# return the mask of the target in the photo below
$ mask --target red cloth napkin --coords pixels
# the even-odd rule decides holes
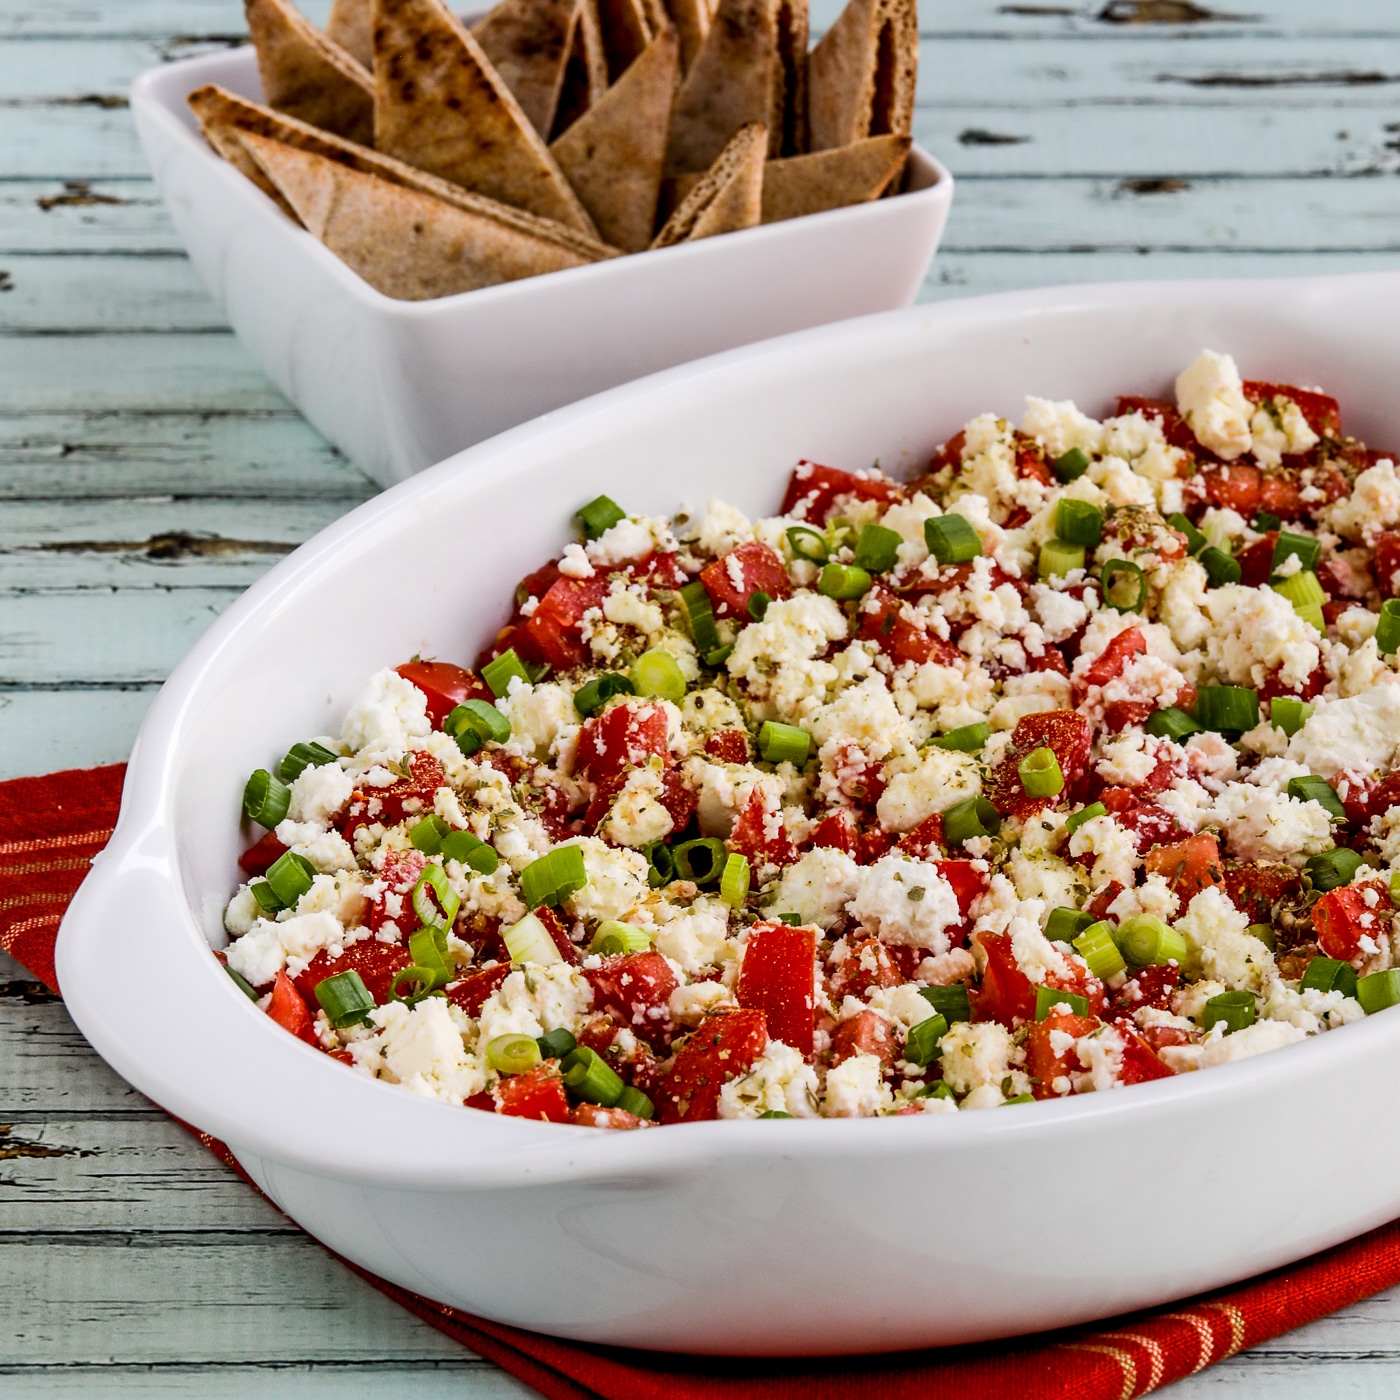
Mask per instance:
[[[426,1322],[555,1400],[846,1400],[923,1400],[931,1393],[959,1400],[1018,1400],[1028,1392],[1050,1400],[1116,1400],[1139,1396],[1400,1282],[1400,1222],[1394,1222],[1300,1263],[1183,1305],[1118,1320],[1112,1324],[981,1346],[872,1357],[764,1362],[659,1355],[557,1341],[472,1316],[427,1300],[357,1269],[367,1281]],[[63,911],[116,820],[124,767],[114,766],[0,783],[0,947],[56,991],[52,949]],[[239,1170],[226,1146],[205,1134],[196,1135],[235,1171]]]

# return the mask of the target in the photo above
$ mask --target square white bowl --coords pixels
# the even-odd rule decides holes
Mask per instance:
[[[911,303],[928,271],[954,197],[951,173],[918,146],[911,153],[906,193],[864,204],[427,302],[399,302],[377,292],[208,147],[184,98],[211,81],[258,102],[263,94],[253,50],[247,47],[150,69],[132,84],[131,105],[139,136],[170,215],[202,279],[260,366],[307,418],[354,462],[383,485],[393,484],[450,454],[552,409],[657,370],[756,340]]]

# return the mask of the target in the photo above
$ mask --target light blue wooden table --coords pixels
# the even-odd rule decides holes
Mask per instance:
[[[244,24],[234,0],[0,0],[0,777],[123,759],[156,686],[212,618],[284,551],[371,494],[371,484],[298,418],[230,334],[185,259],[149,181],[122,96],[143,67],[237,42]],[[956,171],[959,197],[925,296],[934,299],[1050,282],[1367,269],[1400,266],[1400,5],[1385,0],[1209,0],[1217,15],[1188,0],[924,0],[918,137]],[[0,1394],[13,1397],[118,1395],[287,1396],[521,1396],[531,1393],[411,1318],[337,1266],[110,1072],[87,1048],[55,1001],[35,998],[0,957]],[[1175,1388],[1178,1397],[1379,1397],[1400,1394],[1400,1290],[1238,1357]]]

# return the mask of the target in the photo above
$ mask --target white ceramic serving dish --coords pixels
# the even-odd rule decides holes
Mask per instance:
[[[170,215],[202,279],[259,365],[315,426],[379,483],[390,485],[457,451],[556,407],[660,369],[769,336],[911,304],[927,272],[948,216],[954,188],[950,172],[917,146],[911,157],[909,191],[898,197],[428,302],[397,302],[375,291],[206,145],[184,98],[209,81],[259,101],[263,93],[251,47],[152,68],[134,83],[130,101],[140,139]]]
[[[1322,384],[1341,397],[1347,428],[1379,446],[1398,440],[1400,273],[1310,280],[1126,285],[1061,289],[930,305],[807,332],[682,367],[556,412],[461,454],[354,511],[283,561],[217,620],[156,697],[131,761],[118,828],[63,921],[57,967],[70,1013],[101,1055],[155,1102],[227,1141],[250,1174],[288,1214],[347,1258],[422,1295],[530,1329],[597,1342],[698,1353],[805,1354],[889,1350],[1023,1333],[1128,1311],[1235,1281],[1330,1245],[1400,1213],[1400,1116],[1387,1112],[1400,1071],[1400,1011],[1243,1063],[1110,1094],[956,1115],[857,1121],[713,1122],[623,1134],[531,1123],[450,1107],[362,1077],[299,1042],[252,1009],[209,954],[249,831],[235,821],[245,775],[306,735],[333,730],[370,672],[419,652],[468,659],[503,620],[515,581],[567,542],[574,507],[600,491],[647,513],[718,494],[752,513],[771,512],[797,459],[908,472],[970,416],[987,408],[1018,416],[1027,390],[1105,412],[1117,392],[1169,393],[1173,376],[1205,346],[1233,352],[1250,377]]]

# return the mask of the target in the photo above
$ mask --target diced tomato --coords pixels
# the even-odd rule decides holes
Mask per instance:
[[[1400,532],[1386,531],[1378,536],[1375,542],[1371,570],[1383,599],[1400,597]]]
[[[528,619],[517,628],[510,642],[524,659],[564,668],[581,664],[588,654],[579,626],[583,613],[601,607],[610,590],[612,580],[607,573],[600,571],[585,579],[560,576],[547,590]]]
[[[492,1113],[497,1112],[497,1104],[492,1092],[485,1092],[467,1097],[464,1101],[464,1106],[470,1108]]]
[[[590,1103],[580,1103],[572,1109],[569,1120],[579,1126],[615,1130],[634,1130],[650,1126],[647,1121],[623,1109],[616,1107],[609,1108]]]
[[[748,1072],[766,1048],[769,1039],[764,1012],[753,1009],[710,1013],[675,1056],[671,1070],[664,1078],[656,1100],[659,1120],[663,1123],[715,1119],[721,1089],[725,1083]]]
[[[533,911],[535,915],[545,927],[561,956],[566,961],[578,965],[582,959],[579,951],[570,938],[568,929],[560,916],[555,910],[545,907],[538,907]]]
[[[687,582],[687,575],[680,565],[675,552],[665,551],[651,553],[623,566],[628,574],[633,578],[659,588],[678,588]]]
[[[862,747],[853,740],[838,743],[837,753],[829,760],[829,766],[836,776],[838,790],[842,795],[868,809],[876,804],[888,785],[884,775],[884,764],[871,760]]]
[[[426,863],[426,857],[415,849],[399,851],[392,849],[386,852],[380,874],[380,892],[371,900],[365,922],[370,929],[376,933],[391,921],[402,935],[415,931],[418,923],[410,902],[410,894]]]
[[[698,803],[698,798],[678,769],[666,769],[661,776],[661,792],[659,800],[672,819],[672,831],[678,831],[685,826]],[[583,826],[589,831],[597,831],[607,818],[619,796],[627,785],[629,773],[614,773],[599,782],[585,815]],[[610,839],[608,833],[603,831],[604,839]]]
[[[1065,800],[1087,772],[1092,742],[1092,731],[1087,717],[1070,710],[1056,710],[1036,713],[1021,717],[1013,731],[1011,748],[990,774],[987,789],[988,798],[1001,813],[1024,817],[1040,811],[1060,800]],[[1019,774],[1019,763],[1031,750],[1046,745],[1055,752],[1065,783],[1063,797],[1033,797],[1024,791]]]
[[[1233,509],[1248,520],[1257,514],[1262,486],[1262,473],[1258,467],[1245,463],[1233,463],[1207,469],[1201,473],[1201,481],[1210,504],[1223,508]]]
[[[956,472],[961,466],[962,454],[966,444],[966,430],[959,430],[933,455],[928,467],[928,472],[932,474],[949,468]],[[914,485],[915,489],[921,489],[921,484],[917,482]]]
[[[1198,1032],[1171,1025],[1156,1025],[1139,1028],[1138,1035],[1151,1049],[1158,1052],[1162,1049],[1171,1046],[1179,1046],[1193,1043],[1198,1037]],[[1280,974],[1290,978],[1296,974],[1285,973],[1280,966]],[[1296,975],[1301,977],[1301,968]]]
[[[809,462],[803,460],[794,471],[787,488],[779,514],[824,526],[838,496],[849,496],[862,500],[893,502],[903,498],[904,493],[898,485],[883,478],[859,475]]]
[[[1092,897],[1085,907],[1085,912],[1091,915],[1096,921],[1105,919],[1109,908],[1123,891],[1124,886],[1116,880],[1111,880],[1105,887]]]
[[[934,813],[916,826],[902,835],[897,843],[899,848],[921,859],[931,854],[940,853],[945,843],[945,833],[942,813]]]
[[[833,1067],[858,1054],[875,1055],[886,1068],[893,1064],[897,1054],[895,1040],[890,1024],[884,1017],[868,1008],[840,1023],[832,1034],[831,1049],[832,1054],[831,1063]]]
[[[293,983],[283,971],[278,971],[270,1000],[266,1010],[268,1016],[281,1027],[311,1045],[317,1045],[313,1017],[307,1005]]]
[[[239,867],[250,876],[260,877],[289,849],[275,836],[275,831],[268,830],[256,843],[241,854],[238,860]]]
[[[712,733],[705,739],[704,750],[706,755],[722,763],[740,764],[747,763],[749,758],[749,744],[747,732],[739,729],[728,729]]]
[[[738,978],[736,992],[740,1007],[764,1011],[769,1035],[810,1057],[812,1053],[816,1000],[815,967],[816,935],[811,928],[793,928],[783,924],[758,924],[751,930]]]
[[[1241,585],[1249,587],[1260,587],[1267,584],[1272,573],[1273,559],[1278,531],[1268,531],[1261,539],[1246,547],[1237,557],[1241,568]]]
[[[1137,627],[1128,627],[1111,639],[1103,651],[1090,665],[1081,677],[1081,683],[1084,687],[1103,686],[1120,676],[1132,657],[1147,653],[1147,643],[1142,633]]]
[[[603,958],[599,967],[585,970],[584,974],[593,989],[595,1005],[612,1013],[639,1036],[657,1048],[668,1046],[674,1030],[669,1008],[670,995],[680,985],[665,957],[651,950]]]
[[[1153,704],[1143,701],[1113,701],[1104,706],[1104,729],[1111,734],[1117,734],[1128,728],[1142,725],[1156,708]]]
[[[570,1122],[570,1106],[557,1063],[546,1061],[525,1072],[499,1079],[494,1091],[498,1112],[503,1115],[560,1123]]]
[[[667,757],[669,753],[668,724],[665,710],[661,706],[642,701],[625,701],[586,721],[580,730],[577,747],[576,771],[598,782],[645,763],[650,756]]]
[[[1119,1027],[1124,1043],[1120,1072],[1121,1081],[1125,1085],[1142,1083],[1171,1076],[1172,1072],[1162,1061],[1151,1047],[1140,1038],[1135,1032],[1124,1027]]]
[[[530,598],[541,599],[561,576],[558,559],[552,559],[524,578],[517,586],[515,594],[517,605],[522,604]]]
[[[1053,1012],[1043,1020],[1035,1023],[1030,1027],[1025,1044],[1027,1071],[1032,1081],[1032,1091],[1037,1100],[1060,1097],[1054,1086],[1057,1079],[1066,1079],[1081,1070],[1074,1043],[1057,1051],[1053,1042],[1061,1035],[1071,1036],[1075,1042],[1099,1026],[1097,1018],[1061,1012]]]
[[[763,787],[754,786],[745,807],[732,828],[728,843],[730,849],[746,856],[752,866],[767,864],[786,866],[797,860],[797,853],[776,807],[769,811]]]
[[[1058,646],[1047,645],[1040,656],[1031,658],[1029,669],[1032,672],[1053,672],[1067,677],[1069,673],[1069,666],[1063,651]]]
[[[1117,815],[1118,824],[1135,833],[1139,853],[1146,852],[1157,846],[1176,846],[1189,837],[1189,832],[1179,824],[1171,814],[1159,806],[1145,802]]]
[[[960,910],[964,918],[969,915],[973,902],[988,888],[989,876],[985,869],[979,869],[980,862],[958,859],[935,861],[938,871],[951,885],[957,898]]]
[[[434,729],[439,729],[448,713],[468,699],[477,698],[491,701],[494,695],[484,681],[472,672],[452,663],[436,661],[417,661],[398,666],[397,673],[425,694],[428,717]]]
[[[1176,407],[1171,401],[1141,396],[1117,396],[1114,416],[1126,416],[1138,414],[1163,424],[1180,420]]]
[[[858,849],[858,835],[854,818],[848,810],[840,809],[823,816],[813,828],[810,840],[811,847],[830,847],[838,849],[854,857]]]
[[[448,989],[446,993],[448,1000],[472,1017],[478,1017],[485,1003],[503,984],[512,970],[510,963],[502,962],[495,967],[470,973]]]
[[[1163,964],[1137,969],[1112,998],[1115,1009],[1130,1013],[1144,1007],[1168,1009],[1172,995],[1180,983],[1181,969],[1177,964]]]
[[[946,666],[956,665],[962,657],[958,648],[915,620],[924,617],[890,590],[878,585],[866,594],[859,607],[859,637],[873,643],[896,664],[910,663],[921,664],[931,661]]]
[[[895,844],[894,837],[882,829],[877,827],[864,829],[859,833],[857,860],[862,865],[872,864],[889,851]]]
[[[901,978],[892,961],[888,948],[876,938],[862,938],[849,941],[845,957],[838,963],[832,964],[830,972],[830,990],[832,997],[837,1003],[848,994],[863,1000],[872,989],[892,987],[899,984]]]
[[[1196,894],[1212,886],[1223,886],[1225,882],[1217,837],[1213,833],[1205,832],[1174,843],[1158,846],[1147,853],[1144,864],[1149,874],[1160,874],[1167,878],[1183,907],[1189,904]]]
[[[771,546],[755,541],[745,544],[716,560],[703,570],[700,577],[709,595],[715,616],[725,618],[737,618],[746,623],[749,619],[749,601],[752,594],[761,591],[771,599],[785,599],[792,594],[792,585],[781,559]]]
[[[1347,886],[1329,891],[1322,895],[1312,909],[1313,926],[1320,947],[1327,956],[1346,962],[1360,962],[1362,955],[1361,941],[1365,936],[1374,939],[1385,932],[1394,911],[1388,886],[1383,881],[1369,881],[1359,886]]]
[[[1013,954],[1010,934],[982,934],[978,936],[987,957],[980,990],[974,994],[973,1005],[974,1021],[995,1020],[1011,1029],[1018,1020],[1032,1020],[1035,1014],[1036,994],[1035,987],[1017,964]]]
[[[1244,396],[1252,403],[1258,404],[1267,399],[1285,397],[1292,399],[1312,428],[1320,436],[1339,436],[1341,431],[1339,404],[1335,398],[1321,393],[1286,384],[1256,381],[1243,381]]]
[[[1278,467],[1265,471],[1261,481],[1259,510],[1278,516],[1283,521],[1295,521],[1303,518],[1309,514],[1309,504],[1303,497],[1304,482],[1298,469],[1291,467]]]
[[[407,760],[411,776],[384,788],[371,787],[357,788],[343,814],[337,818],[337,825],[346,839],[352,839],[354,831],[361,826],[380,823],[387,827],[397,824],[413,813],[431,809],[433,796],[444,781],[445,773],[441,763],[430,753],[420,750],[412,753]]]
[[[1016,473],[1018,478],[1035,480],[1046,486],[1053,486],[1054,478],[1046,459],[1044,449],[1034,440],[1017,433],[1015,443]]]
[[[1284,682],[1281,666],[1274,667],[1266,676],[1264,683],[1256,688],[1259,700],[1271,700],[1281,695],[1307,699],[1315,698],[1325,688],[1328,678],[1325,667],[1320,661],[1300,688],[1295,684]]]
[[[309,1006],[316,1006],[315,987],[325,978],[349,971],[357,972],[377,1004],[384,1004],[389,998],[390,987],[396,973],[411,964],[412,959],[406,948],[396,944],[388,944],[371,937],[350,946],[339,957],[333,958],[326,949],[318,952],[299,976],[294,979],[297,989]]]
[[[1225,864],[1224,877],[1225,891],[1237,909],[1245,915],[1250,923],[1272,923],[1274,906],[1280,901],[1301,897],[1302,883],[1299,873],[1286,864],[1279,864],[1232,861]]]

